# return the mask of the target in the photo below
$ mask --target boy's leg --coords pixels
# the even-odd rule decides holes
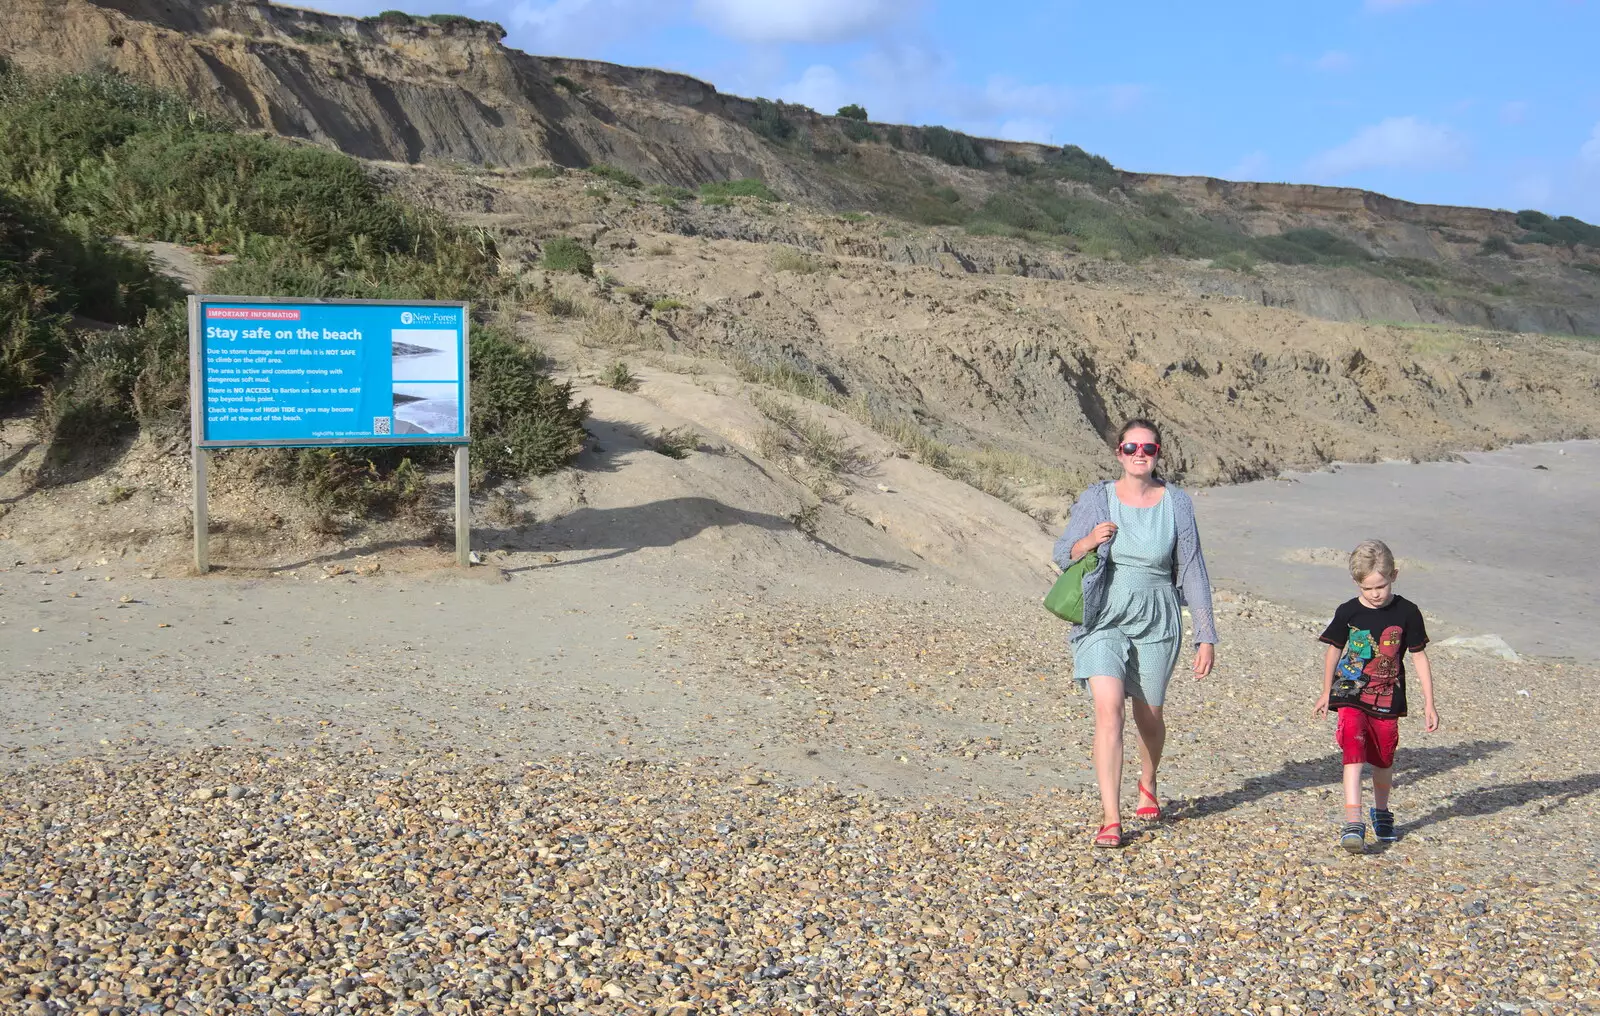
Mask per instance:
[[[1339,845],[1351,853],[1364,852],[1365,828],[1361,812],[1361,779],[1363,766],[1368,759],[1368,740],[1364,715],[1357,709],[1345,708],[1339,710],[1335,741],[1342,750],[1345,820],[1340,832]]]
[[[1120,822],[1120,793],[1123,763],[1124,689],[1122,680],[1112,676],[1094,676],[1089,681],[1095,709],[1095,727],[1093,757],[1106,825]]]
[[[1374,807],[1380,811],[1388,811],[1390,793],[1393,783],[1393,767],[1381,768],[1374,766],[1372,772],[1374,791]]]
[[[1398,721],[1394,719],[1369,719],[1371,750],[1369,758],[1373,768],[1374,802],[1372,821],[1375,836],[1382,842],[1394,842],[1397,838],[1394,825],[1394,817],[1389,807],[1389,799],[1393,781],[1393,768],[1395,752],[1398,741]]]
[[[1346,763],[1343,768],[1345,822],[1362,822],[1361,788],[1363,763]]]

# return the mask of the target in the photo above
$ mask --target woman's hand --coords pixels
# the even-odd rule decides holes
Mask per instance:
[[[1095,550],[1111,540],[1117,531],[1116,524],[1108,521],[1096,525],[1092,530],[1073,545],[1071,553],[1073,562],[1079,560],[1089,553]]]
[[[1196,680],[1202,679],[1210,673],[1214,664],[1215,646],[1209,643],[1200,643],[1197,649],[1193,664],[1193,673]]]

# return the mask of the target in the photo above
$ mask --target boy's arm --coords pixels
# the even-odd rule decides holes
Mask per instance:
[[[1336,663],[1342,653],[1339,648],[1331,644],[1326,646],[1325,655],[1323,681],[1321,694],[1314,707],[1314,715],[1318,717],[1325,716],[1328,710]]]
[[[1429,732],[1437,731],[1439,725],[1439,719],[1434,702],[1430,661],[1423,650],[1418,650],[1411,653],[1413,664],[1424,699],[1425,729]]]

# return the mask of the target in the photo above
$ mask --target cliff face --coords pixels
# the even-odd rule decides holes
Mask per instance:
[[[777,145],[756,133],[756,104],[679,73],[530,55],[502,46],[499,26],[459,19],[355,19],[248,0],[6,0],[0,7],[0,55],[29,71],[53,72],[105,67],[188,95],[205,108],[263,130],[325,144],[368,160],[503,167],[617,165],[649,182],[693,187],[707,181],[757,177],[796,202],[840,210],[895,208],[906,195],[948,186],[969,202],[980,202],[1008,180],[1001,171],[958,168],[920,154],[920,129],[874,125],[881,139],[898,132],[900,144],[849,142],[836,119],[788,105],[782,111],[803,142]],[[1189,210],[1255,237],[1306,227],[1328,230],[1380,257],[1443,265],[1451,284],[1432,288],[1355,272],[1327,271],[1230,275],[1173,268],[1177,291],[1223,293],[1328,318],[1456,322],[1502,329],[1600,334],[1600,254],[1549,246],[1518,245],[1515,258],[1484,256],[1483,241],[1523,233],[1511,212],[1413,204],[1362,190],[1122,173],[1122,191],[1168,192]],[[1036,265],[985,266],[983,259],[961,259],[966,270],[1068,276],[1052,251],[1041,249],[1029,257]],[[1051,150],[1038,145],[978,140],[985,159],[1039,161]]]
[[[754,106],[685,76],[575,61],[546,60],[503,47],[496,26],[465,21],[400,23],[343,17],[263,3],[145,0],[9,0],[0,16],[0,53],[25,70],[47,72],[105,67],[191,96],[204,108],[261,129],[327,144],[364,159],[511,166],[551,163],[576,167],[602,161],[624,166],[653,182],[694,184],[708,180],[758,176],[782,182],[788,194],[823,197],[737,120]]]

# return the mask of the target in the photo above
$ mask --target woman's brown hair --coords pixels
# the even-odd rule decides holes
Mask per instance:
[[[1157,444],[1162,444],[1162,435],[1159,426],[1151,420],[1143,418],[1132,418],[1123,424],[1113,445],[1114,449],[1120,447],[1129,432],[1135,429],[1145,429],[1153,432]]]

